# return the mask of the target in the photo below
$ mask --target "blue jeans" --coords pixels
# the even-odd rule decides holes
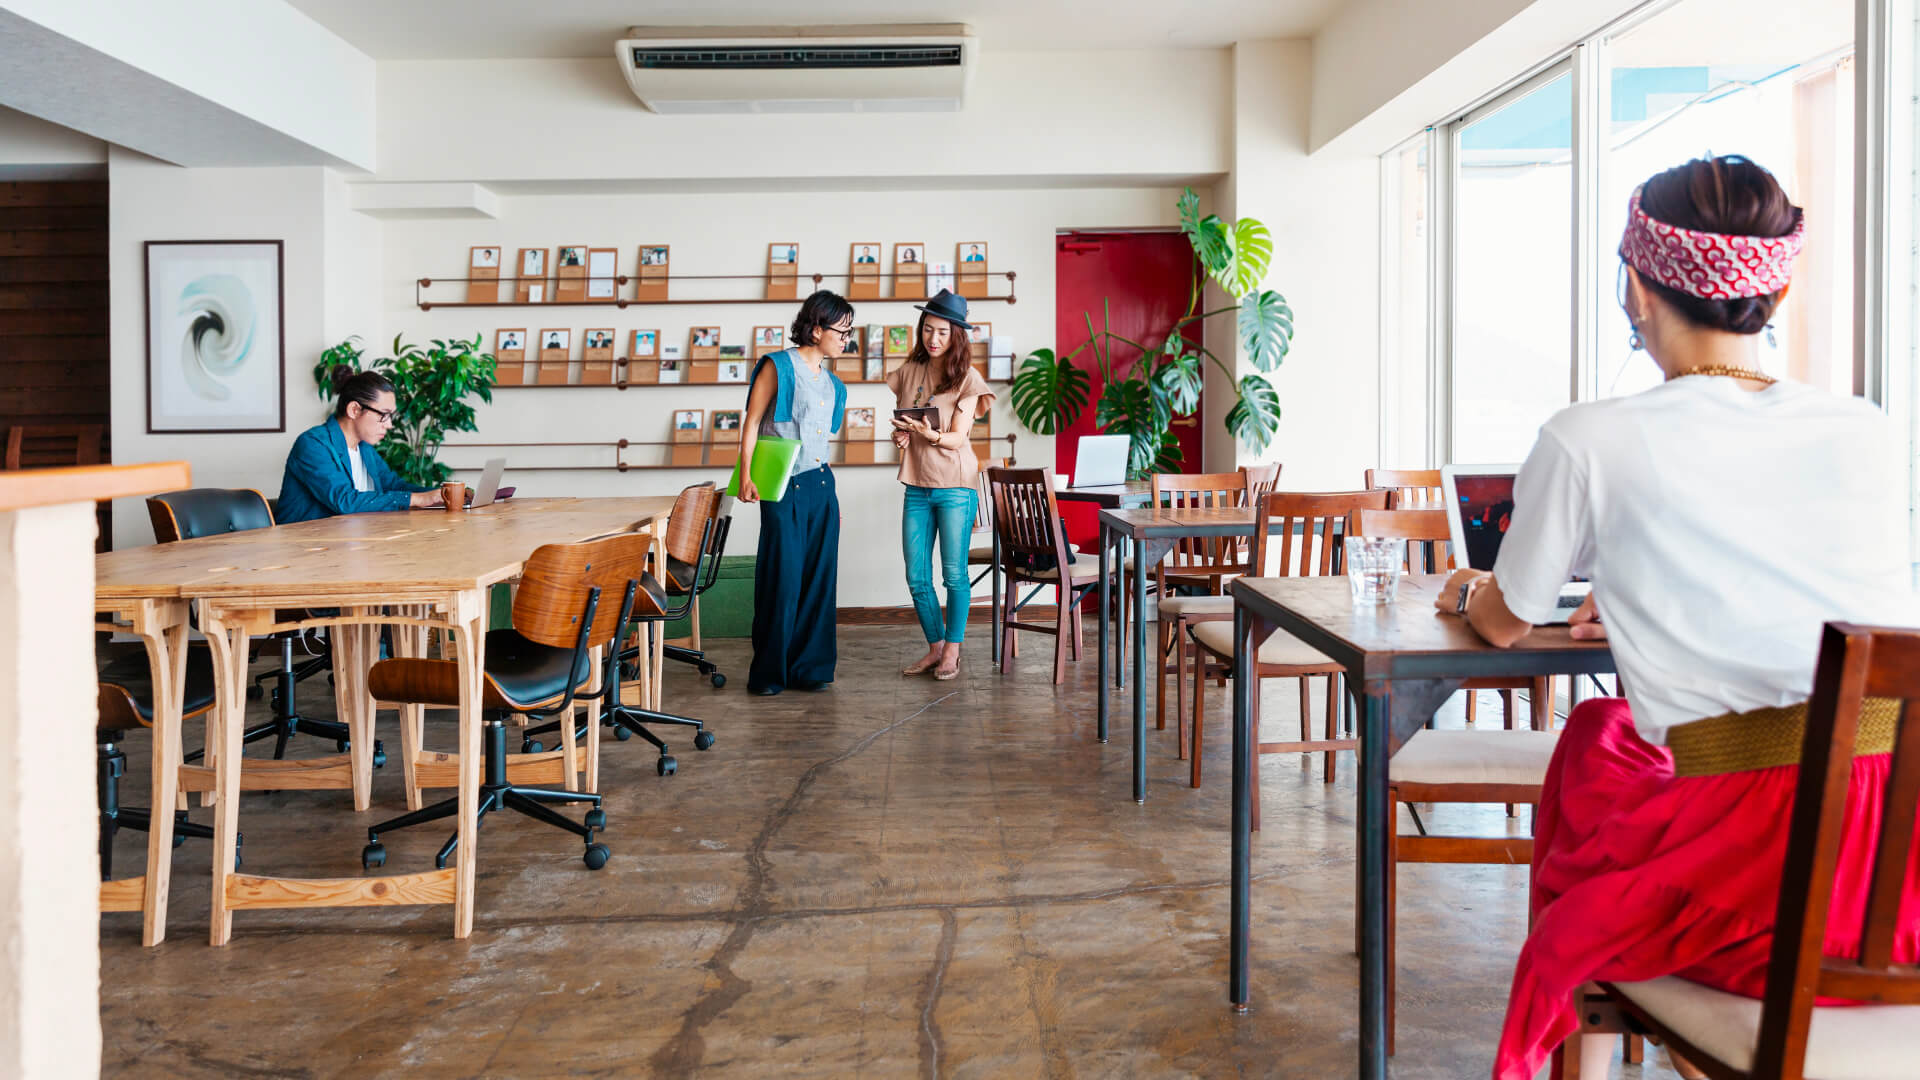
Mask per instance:
[[[903,513],[902,536],[907,584],[924,634],[930,645],[946,642],[957,644],[963,642],[971,596],[967,562],[978,495],[972,487],[934,488],[906,485]],[[944,621],[932,580],[932,553],[936,539],[940,547],[942,578],[948,595]]]

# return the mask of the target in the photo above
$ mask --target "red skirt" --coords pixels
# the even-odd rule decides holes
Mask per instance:
[[[1536,817],[1532,883],[1533,927],[1519,957],[1493,1073],[1495,1080],[1531,1080],[1555,1047],[1578,1027],[1572,994],[1592,980],[1631,982],[1673,975],[1755,999],[1763,994],[1798,766],[1787,766],[1709,776],[1675,778],[1670,753],[1639,738],[1624,699],[1588,700],[1572,712],[1547,773]],[[1890,754],[1855,758],[1824,949],[1831,956],[1858,952]],[[1920,858],[1910,861],[1893,959],[1910,964],[1920,955],[1920,906],[1910,902],[1920,888]]]

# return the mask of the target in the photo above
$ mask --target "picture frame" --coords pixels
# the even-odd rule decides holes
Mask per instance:
[[[498,301],[498,288],[502,248],[496,245],[470,246],[467,276],[467,291],[466,302],[471,303],[493,303]]]
[[[616,299],[620,281],[617,268],[617,250],[613,248],[589,248],[587,256],[587,272],[585,298],[589,300],[602,300],[611,302]]]
[[[280,240],[145,241],[146,423],[147,433],[260,433],[285,431],[285,354],[284,243]],[[222,331],[192,333],[197,321],[218,314]],[[246,313],[247,333],[235,333],[239,310]]]
[[[883,244],[876,242],[852,242],[849,247],[849,283],[846,297],[851,300],[868,300],[880,298],[881,282],[881,270],[879,259]]]
[[[587,270],[588,250],[587,245],[563,245],[556,250],[554,274],[555,285],[552,298],[555,303],[578,302],[585,299]]]
[[[636,279],[636,299],[644,301],[663,301],[668,300],[671,252],[670,244],[643,244],[639,246]]]
[[[841,433],[844,444],[842,459],[844,464],[871,464],[875,459],[874,427],[876,419],[876,411],[872,406],[846,407],[842,418]]]
[[[730,359],[720,361],[717,382],[723,383],[746,383],[748,378],[749,363],[742,359]]]
[[[504,328],[497,330],[494,354],[496,362],[495,386],[516,386],[524,384],[524,363],[527,353],[528,332],[526,328]]]
[[[892,295],[894,299],[924,299],[927,295],[925,244],[921,241],[894,244],[893,288]]]
[[[866,350],[867,327],[861,326],[854,326],[849,330],[842,356],[858,357],[863,356]]]
[[[613,328],[589,328],[583,330],[582,371],[581,381],[583,385],[611,385],[614,381],[613,375],[616,332]]]
[[[567,385],[569,381],[569,365],[571,349],[571,330],[562,328],[542,328],[538,340],[537,385]]]
[[[631,332],[628,356],[632,359],[659,359],[660,335],[658,329],[636,329]]]
[[[683,467],[696,467],[701,465],[706,437],[706,413],[704,409],[676,409],[670,415],[670,441],[669,465]]]
[[[707,432],[707,465],[731,466],[738,461],[739,433],[743,420],[742,409],[716,409],[711,412]]]
[[[883,356],[888,357],[906,357],[911,355],[914,327],[910,325],[891,325],[886,327]]]
[[[545,301],[545,286],[548,264],[548,248],[522,248],[517,251],[515,262],[514,293],[517,303],[536,303]]]
[[[798,244],[793,242],[775,242],[768,244],[766,294],[766,299],[796,299],[798,286],[797,267],[797,254]]]
[[[672,426],[676,434],[686,431],[701,431],[704,425],[705,409],[678,409],[673,411],[672,418]]]
[[[689,342],[687,356],[693,360],[719,359],[719,354],[721,328],[717,326],[697,326],[689,328]]]
[[[761,355],[779,351],[785,347],[785,328],[780,326],[755,326],[753,330],[752,342],[754,350]]]
[[[976,364],[985,364],[989,359],[993,325],[989,322],[976,322],[968,332],[970,348],[970,360]]]
[[[960,295],[972,299],[988,296],[989,266],[989,243],[983,242],[963,242],[956,245],[956,256],[955,260],[957,281],[954,291]]]

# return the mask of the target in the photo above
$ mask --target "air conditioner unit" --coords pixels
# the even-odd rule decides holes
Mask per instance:
[[[759,27],[632,27],[615,51],[628,85],[648,109],[663,114],[872,112],[885,111],[956,111],[962,107],[979,47],[968,27],[957,23],[895,26]]]

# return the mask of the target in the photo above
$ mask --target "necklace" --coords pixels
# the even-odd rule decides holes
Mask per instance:
[[[1718,364],[1697,367],[1675,372],[1671,378],[1676,378],[1695,375],[1712,376],[1723,376],[1756,381],[1770,385],[1777,382],[1776,378],[1757,370]]]

